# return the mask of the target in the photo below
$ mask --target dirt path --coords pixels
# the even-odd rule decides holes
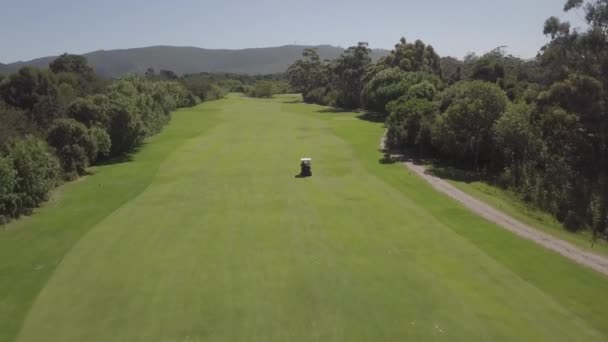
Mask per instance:
[[[517,220],[481,201],[476,199],[460,190],[446,181],[430,174],[426,172],[425,167],[409,161],[403,162],[407,168],[428,182],[437,190],[447,195],[460,203],[475,213],[490,221],[495,223],[501,227],[570,259],[571,260],[608,276],[608,258],[586,251],[570,243],[538,230]],[[384,149],[385,141],[385,137],[383,137],[380,144],[381,149]]]

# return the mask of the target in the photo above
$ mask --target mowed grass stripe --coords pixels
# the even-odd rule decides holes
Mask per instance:
[[[548,340],[589,341],[605,339],[606,330],[580,309],[589,308],[586,295],[605,290],[605,279],[510,235],[461,208],[397,166],[381,166],[376,148],[381,126],[358,120],[333,120],[356,117],[352,114],[318,113],[319,107],[275,101],[231,98],[199,109],[199,115],[219,116],[220,123],[175,148],[165,159],[144,191],[97,224],[67,255],[30,311],[18,341],[108,341],[184,341],[387,340]],[[584,295],[572,292],[566,301],[507,257],[512,254],[535,256],[541,259],[527,268],[565,270],[571,273],[557,278],[591,277],[586,284],[565,281],[574,289],[587,290]],[[313,179],[295,179],[298,157],[313,156]],[[178,114],[170,126],[193,125]]]

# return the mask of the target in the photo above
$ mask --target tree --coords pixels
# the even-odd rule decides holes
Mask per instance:
[[[523,181],[525,165],[531,160],[537,158],[541,148],[540,135],[532,121],[532,115],[534,108],[530,105],[524,102],[518,102],[509,104],[505,114],[496,121],[493,128],[496,149],[502,153],[503,162],[506,168],[508,181],[517,188],[521,186]]]
[[[368,82],[364,86],[361,94],[362,104],[364,108],[370,110],[381,113],[385,112],[385,107],[387,103],[397,99],[408,91],[409,87],[412,86],[412,82],[408,80],[408,73],[396,67],[383,70],[378,73]]]
[[[568,0],[564,7],[565,12],[580,8],[584,13],[587,24],[586,31],[572,30],[570,24],[552,16],[545,22],[544,33],[552,39],[543,49],[539,60],[545,71],[545,79],[549,87],[548,91],[540,95],[541,113],[564,113],[562,117],[576,119],[576,134],[569,136],[569,151],[556,152],[556,156],[560,157],[569,167],[578,171],[564,184],[575,185],[590,189],[587,195],[582,196],[580,191],[570,205],[578,207],[578,213],[572,214],[579,217],[594,217],[586,222],[593,228],[594,235],[606,231],[608,210],[608,128],[606,102],[608,95],[608,2],[604,0]],[[546,120],[547,114],[540,117]],[[542,119],[541,123],[550,122]]]
[[[146,78],[153,79],[156,77],[156,73],[154,68],[150,67],[146,69],[145,76]]]
[[[335,62],[333,68],[334,82],[334,88],[337,92],[336,105],[340,107],[349,108],[356,108],[360,107],[360,97],[363,86],[363,78],[366,73],[366,69],[371,62],[371,51],[368,47],[368,43],[361,42],[356,46],[349,47]]]
[[[427,90],[433,92],[432,97],[436,89],[442,87],[442,83],[438,76],[422,72],[405,72],[398,68],[390,68],[382,71],[375,75],[364,87],[361,96],[363,107],[370,110],[382,113],[387,112],[386,104],[403,96],[407,96],[411,88],[423,82],[432,88]],[[423,86],[419,86],[413,90],[424,91],[419,88]]]
[[[403,98],[403,100],[391,102],[390,107],[390,115],[387,119],[386,123],[387,131],[387,145],[393,149],[403,149],[409,147],[418,147],[420,153],[423,154],[426,148],[431,145],[431,130],[438,114],[437,104],[422,98],[413,98],[407,99]]]
[[[98,97],[80,98],[73,102],[67,109],[67,116],[80,122],[89,127],[96,126],[109,127],[110,116],[108,116],[107,109],[107,99],[102,95],[95,95]],[[100,103],[99,106],[96,102]]]
[[[291,87],[297,92],[302,93],[305,101],[310,102],[311,97],[308,95],[313,91],[321,88],[325,88],[328,84],[328,80],[329,70],[327,70],[327,65],[322,62],[321,61],[316,49],[305,49],[302,54],[303,58],[290,65],[287,71],[287,76]]]
[[[401,38],[399,42],[395,46],[390,55],[386,57],[379,63],[387,67],[397,67],[406,72],[415,72],[420,71],[436,75],[441,77],[441,60],[431,45],[427,45],[420,40],[416,40],[413,44],[407,42],[405,38]]]
[[[111,155],[119,155],[131,151],[141,143],[146,136],[145,128],[137,109],[133,104],[126,100],[113,101],[110,109],[111,121],[109,132],[111,138],[112,150]]]
[[[174,71],[161,69],[159,73],[159,77],[163,80],[174,80],[178,79],[178,76],[177,76]]]
[[[446,82],[451,85],[456,83],[464,79],[464,75],[463,71],[464,67],[464,63],[456,58],[451,57],[447,56],[449,57],[444,57],[440,59],[441,72],[442,72],[441,78]]]
[[[481,163],[487,163],[490,159],[492,148],[492,128],[496,120],[505,112],[508,100],[503,90],[494,84],[478,81],[464,81],[458,83],[444,92],[441,97],[440,106],[442,113],[438,118],[434,128],[433,136],[434,142],[445,155],[454,158],[458,161],[469,161],[477,169]]]
[[[24,111],[6,105],[0,99],[0,148],[3,146],[9,145],[24,137],[29,133],[32,133],[38,131],[36,125]]]
[[[47,199],[48,191],[55,185],[60,173],[60,163],[50,150],[48,146],[44,141],[29,135],[28,137],[17,142],[9,148],[8,154],[13,163],[13,167],[16,172],[17,181],[13,191],[16,196],[16,202],[18,206],[15,211],[15,216],[29,213],[43,201]]]
[[[501,60],[501,55],[498,56],[495,54],[490,53],[480,58],[476,59],[471,67],[469,78],[474,80],[478,80],[495,83],[501,79],[505,78],[505,70]]]
[[[85,125],[73,119],[59,119],[54,122],[47,135],[47,140],[50,146],[55,148],[60,159],[64,170],[68,175],[73,174],[83,174],[92,161],[97,160],[98,148]]]
[[[80,76],[89,81],[93,80],[95,77],[95,73],[93,69],[88,65],[87,59],[83,56],[64,53],[60,56],[50,63],[49,67],[53,73],[57,74],[62,73],[74,73]]]
[[[37,123],[40,127],[46,127],[59,115],[58,111],[59,103],[58,97],[59,93],[56,84],[56,80],[53,74],[46,71],[30,67],[23,67],[16,73],[9,76],[0,86],[0,94],[6,103],[26,111],[30,114],[33,121]]]
[[[253,87],[248,91],[247,95],[254,97],[269,98],[276,94],[280,92],[282,86],[276,81],[271,81],[263,80],[255,83]]]
[[[91,162],[95,162],[98,158],[105,158],[109,156],[111,151],[111,139],[109,135],[105,129],[96,126],[89,128],[89,133],[92,141],[97,149],[97,155],[94,160],[91,160]]]
[[[17,203],[16,202],[17,198],[14,193],[14,189],[17,183],[17,174],[13,167],[13,163],[10,158],[0,155],[0,224],[6,223],[10,218],[15,216]]]

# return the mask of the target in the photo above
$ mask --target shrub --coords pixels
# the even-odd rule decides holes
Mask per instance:
[[[95,162],[98,158],[105,158],[109,156],[111,151],[111,139],[108,133],[104,129],[95,126],[90,128],[89,131],[90,136],[97,149],[97,155],[94,160],[91,160],[91,162]]]
[[[419,146],[422,150],[422,148],[431,144],[431,130],[438,113],[436,104],[425,99],[420,99],[415,98],[404,101],[391,102],[391,113],[386,122],[387,131],[387,145],[391,148],[400,148]]]
[[[495,84],[479,81],[462,81],[450,88],[440,96],[440,107],[443,111],[437,120],[433,132],[433,142],[445,156],[449,156],[457,161],[469,161],[477,168],[481,162],[489,161],[493,148],[492,129],[496,120],[504,113],[507,107],[508,100],[503,90]]]
[[[73,119],[59,119],[54,122],[47,135],[47,140],[51,146],[55,148],[60,159],[64,170],[67,174],[82,174],[91,161],[97,160],[98,148],[85,125]]]
[[[436,90],[442,87],[441,80],[436,76],[422,72],[406,72],[398,68],[389,68],[381,71],[374,76],[364,87],[361,95],[362,99],[363,107],[372,111],[383,113],[388,113],[387,104],[404,96],[408,98],[412,97],[432,99],[432,96]],[[412,87],[417,94],[411,95],[407,95]]]
[[[0,156],[0,224],[6,223],[9,219],[11,217],[15,216],[16,206],[16,196],[14,193],[14,189],[17,183],[17,174],[13,167],[13,163],[11,159],[7,157]]]
[[[67,116],[80,122],[89,127],[96,125],[108,128],[110,119],[105,108],[101,105],[94,103],[97,101],[98,103],[104,101],[103,98],[94,99],[92,96],[88,98],[80,98],[73,102],[67,109]]]
[[[43,201],[47,199],[48,192],[55,184],[61,172],[59,160],[53,155],[48,146],[44,141],[29,135],[24,139],[19,141],[9,148],[9,156],[13,163],[13,167],[16,173],[16,183],[14,190],[16,206],[14,216],[30,213],[32,209],[36,207]]]
[[[273,96],[276,92],[275,86],[273,82],[269,81],[259,81],[255,83],[253,87],[247,95],[254,97],[265,98],[269,98]]]

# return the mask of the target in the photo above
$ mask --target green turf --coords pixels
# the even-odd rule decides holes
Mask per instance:
[[[232,98],[177,112],[168,128],[143,148],[133,162],[102,167],[92,176],[61,189],[55,200],[34,216],[11,225],[0,236],[0,341],[403,341],[449,340],[454,341],[599,341],[608,339],[608,300],[608,278],[581,267],[478,218],[397,165],[380,165],[381,154],[376,150],[383,127],[360,120],[352,113],[333,113],[321,107],[295,103],[293,96],[270,100]],[[296,180],[299,157],[313,157],[313,178]]]

